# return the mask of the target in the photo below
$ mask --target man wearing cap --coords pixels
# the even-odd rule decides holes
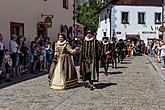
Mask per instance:
[[[122,63],[122,62],[124,59],[124,53],[126,48],[126,44],[125,44],[123,39],[119,39],[118,43],[116,44],[116,48],[118,56],[118,63]]]
[[[101,59],[100,57],[101,61],[101,67],[103,67],[105,71],[105,75],[108,76],[107,72],[108,70],[110,58],[110,42],[108,41],[108,37],[103,37],[103,41],[101,43]]]
[[[82,46],[81,61],[80,70],[80,74],[82,77],[82,79],[85,83],[88,79],[89,83],[87,84],[87,88],[88,87],[92,90],[94,90],[93,82],[98,82],[99,78],[99,73],[98,75],[99,69],[98,70],[99,66],[98,64],[99,58],[99,44],[97,40],[95,38],[89,30],[87,33],[87,35],[84,40],[84,42]]]

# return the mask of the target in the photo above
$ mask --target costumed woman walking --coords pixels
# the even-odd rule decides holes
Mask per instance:
[[[78,84],[78,79],[76,69],[74,65],[72,55],[78,52],[79,50],[79,48],[76,48],[73,50],[67,41],[65,34],[62,34],[62,33],[58,35],[58,40],[56,44],[55,45],[55,49],[53,61],[51,65],[48,78],[49,78],[49,85],[51,89],[62,90],[72,88],[77,86]]]

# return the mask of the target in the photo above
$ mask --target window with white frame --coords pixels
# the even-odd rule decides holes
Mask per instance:
[[[143,12],[138,12],[138,24],[145,24],[145,13]]]
[[[155,13],[155,24],[161,24],[161,13]]]
[[[124,24],[129,24],[129,20],[128,17],[129,13],[127,12],[121,12],[121,23]]]

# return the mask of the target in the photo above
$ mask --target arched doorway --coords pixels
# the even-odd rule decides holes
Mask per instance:
[[[44,22],[41,21],[37,23],[37,35],[38,37],[42,36],[43,38],[47,36],[48,32],[47,34],[47,28],[45,26]]]
[[[67,37],[68,40],[70,40],[69,31],[68,27],[66,26],[68,25],[61,25],[60,29],[61,33],[65,33]]]

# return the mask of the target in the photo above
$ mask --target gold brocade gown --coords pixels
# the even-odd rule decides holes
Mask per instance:
[[[74,54],[77,52],[71,48],[68,42],[67,42],[62,45],[58,45],[60,44],[56,43],[55,46],[54,60],[51,66],[49,74],[49,85],[51,89],[62,90],[72,88],[78,85],[78,79],[76,69],[73,62],[72,54]]]

